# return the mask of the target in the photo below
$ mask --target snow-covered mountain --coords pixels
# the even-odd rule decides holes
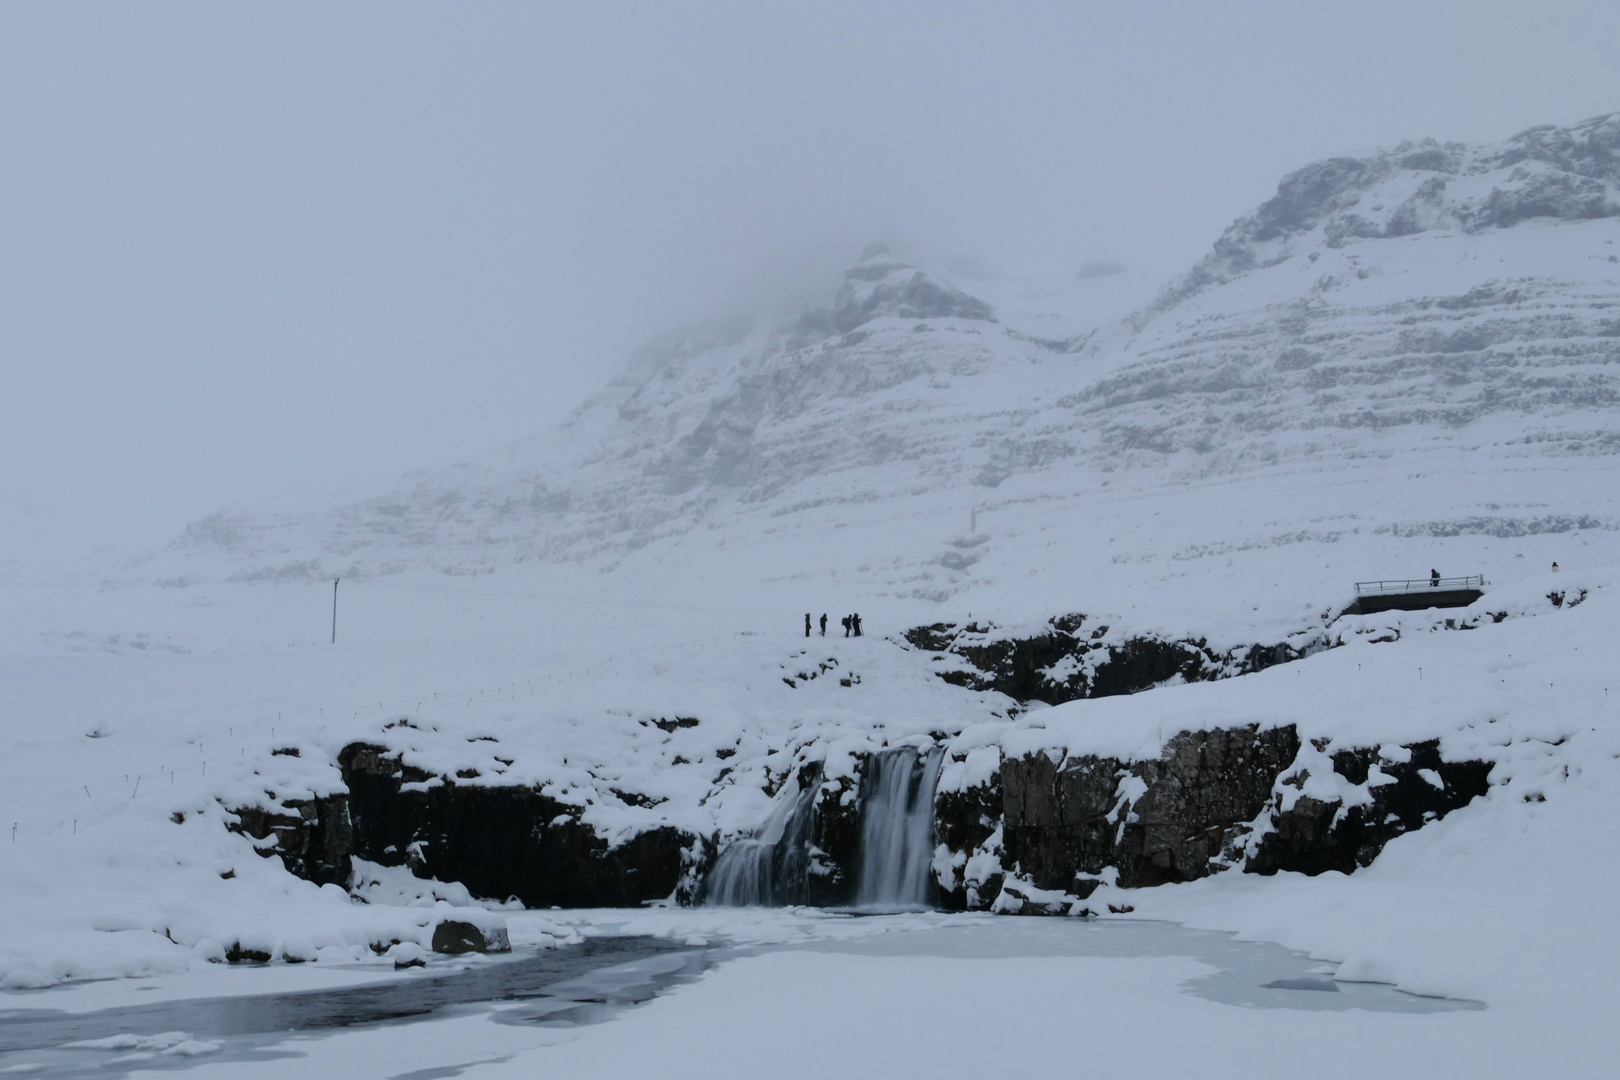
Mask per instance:
[[[1620,966],[1606,917],[1620,760],[1610,676],[1620,556],[1620,115],[1481,147],[1426,144],[1303,168],[1221,237],[1208,257],[1136,316],[1055,339],[1001,281],[979,287],[874,247],[816,309],[782,322],[715,323],[663,335],[557,430],[331,511],[211,516],[120,581],[9,592],[0,636],[0,806],[14,839],[0,848],[0,988],[166,971],[247,955],[348,966],[420,956],[439,918],[507,920],[516,940],[549,944],[588,923],[548,905],[700,898],[712,880],[756,880],[795,837],[801,877],[862,864],[867,806],[907,805],[906,862],[969,907],[1151,915],[1280,940],[1334,962],[1340,976],[1489,999],[1493,1029],[1564,1032],[1560,1045],[1591,1047]],[[1487,593],[1472,608],[1341,616],[1356,579],[1429,575],[1484,572]],[[616,922],[683,939],[745,934],[736,912],[687,907]],[[910,754],[935,802],[884,788]],[[844,639],[836,618],[860,610],[868,636]],[[800,629],[810,611],[833,616],[827,637]],[[816,806],[829,844],[805,831]]]
[[[714,323],[665,334],[638,351],[622,374],[555,430],[470,464],[411,478],[383,496],[300,517],[223,513],[193,524],[172,552],[194,568],[222,558],[221,573],[255,580],[377,575],[418,567],[470,574],[529,560],[632,564],[649,548],[698,567],[704,548],[728,544],[722,573],[767,581],[786,567],[841,574],[866,596],[967,602],[1031,578],[1106,606],[1121,601],[1102,584],[1122,562],[1196,564],[1361,534],[1372,544],[1341,576],[1423,571],[1439,556],[1414,539],[1475,538],[1450,548],[1455,566],[1496,571],[1512,556],[1557,557],[1547,545],[1490,543],[1617,528],[1609,495],[1620,438],[1620,116],[1536,129],[1495,145],[1406,144],[1368,158],[1331,158],[1284,177],[1274,198],[1234,223],[1196,267],[1127,321],[1057,342],[1002,320],[989,304],[877,247],[850,269],[828,305],[781,324]],[[1327,603],[1318,556],[1280,591]],[[1074,552],[1059,567],[1049,556],[1055,532]]]

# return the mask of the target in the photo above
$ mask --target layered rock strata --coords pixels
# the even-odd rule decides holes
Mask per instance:
[[[1101,883],[1136,888],[1196,879],[1231,868],[1254,873],[1352,871],[1370,864],[1389,840],[1437,820],[1487,791],[1490,761],[1445,761],[1435,740],[1397,746],[1343,748],[1302,742],[1292,725],[1178,732],[1154,761],[1037,753],[1003,759],[988,782],[934,794],[935,851],[928,900],[949,909],[1037,912],[1078,909]],[[789,825],[764,841],[744,839],[750,885],[725,893],[713,875],[718,841],[664,826],[612,846],[570,807],[528,788],[461,785],[411,770],[383,747],[355,743],[340,756],[350,793],[311,802],[294,818],[244,808],[238,830],[260,838],[262,854],[281,854],[290,872],[313,881],[346,883],[351,857],[409,868],[420,877],[460,882],[477,896],[539,907],[633,906],[652,900],[844,906],[855,903],[861,871],[863,811],[871,785],[824,780],[821,763],[810,762],[784,781],[797,789]],[[858,764],[862,774],[873,770],[870,755]]]
[[[1231,868],[1253,873],[1352,871],[1370,864],[1389,841],[1457,810],[1488,790],[1491,761],[1444,761],[1436,739],[1397,746],[1341,748],[1301,742],[1295,727],[1288,725],[1180,732],[1169,739],[1160,758],[1141,762],[1085,754],[1056,760],[1042,752],[1004,760],[990,783],[941,794],[936,804],[942,842],[940,896],[947,906],[1033,913],[1077,909],[1103,883],[1135,888],[1196,879]]]

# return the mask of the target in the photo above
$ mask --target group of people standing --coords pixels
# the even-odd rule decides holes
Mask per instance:
[[[845,632],[845,637],[862,636],[862,626],[861,617],[857,614],[851,614],[843,617],[841,623]],[[812,636],[814,624],[811,613],[805,613],[804,633],[806,637]],[[826,636],[829,617],[824,612],[819,618],[820,636]]]

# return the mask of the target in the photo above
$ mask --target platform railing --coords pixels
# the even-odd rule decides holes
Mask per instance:
[[[1418,579],[1357,582],[1355,586],[1357,597],[1414,593],[1429,591],[1455,591],[1475,589],[1482,590],[1485,582],[1482,574],[1472,576],[1435,579],[1431,577]]]

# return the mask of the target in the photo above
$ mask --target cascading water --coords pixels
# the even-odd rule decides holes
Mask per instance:
[[[814,802],[820,786],[815,783],[801,788],[796,797],[783,797],[757,837],[735,839],[719,857],[704,886],[704,903],[730,906],[781,906],[803,902],[804,883],[809,870],[810,841],[814,818]]]
[[[851,897],[857,907],[879,910],[926,908],[930,900],[930,869],[934,845],[933,806],[944,751],[906,748],[868,755],[863,766],[860,789],[859,838],[854,851],[854,890],[837,887],[837,866],[816,846],[818,782],[803,783],[795,794],[783,793],[767,822],[756,836],[736,839],[722,852],[704,884],[703,903],[733,906],[779,906],[810,903],[848,903]]]
[[[934,748],[925,755],[908,748],[868,756],[862,782],[861,837],[856,902],[858,907],[886,909],[926,907],[930,901],[929,872],[934,846],[934,798],[944,753]]]

